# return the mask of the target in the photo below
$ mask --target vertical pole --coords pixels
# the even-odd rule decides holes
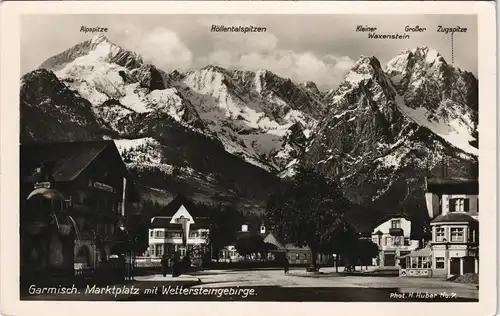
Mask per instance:
[[[453,65],[454,63],[454,36],[453,38],[454,33],[452,31],[451,36],[451,59]]]
[[[123,184],[122,201],[121,214],[124,218],[125,214],[125,210],[126,198],[127,184],[127,180],[125,176],[123,179]]]
[[[446,262],[447,266],[447,277],[448,279],[451,275],[451,268],[450,270],[451,262],[451,258],[447,258]]]
[[[463,275],[464,274],[463,271],[464,257],[461,257],[460,260],[460,275]]]

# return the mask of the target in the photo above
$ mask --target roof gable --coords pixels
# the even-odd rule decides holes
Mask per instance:
[[[377,221],[376,222],[374,225],[374,229],[375,229],[379,226],[391,220],[402,219],[404,219],[411,222],[411,220],[409,216],[402,214],[396,213],[394,214],[390,214],[383,217]]]
[[[23,180],[27,182],[36,182],[36,176],[32,174],[30,168],[50,165],[52,170],[51,175],[54,181],[61,182],[73,181],[107,148],[114,147],[110,150],[115,150],[118,158],[125,168],[118,151],[112,140],[107,141],[90,141],[49,143],[28,145],[20,145],[20,154],[21,164],[24,169]]]
[[[186,207],[182,204],[181,204],[179,208],[172,217],[170,223],[175,224],[173,223],[178,223],[178,219],[185,218],[187,219],[188,223],[195,223],[195,221],[192,215],[187,211]]]
[[[200,208],[197,207],[193,202],[182,195],[177,195],[169,204],[158,213],[155,217],[165,217],[174,218],[175,216],[179,217],[184,214],[184,216],[188,215],[194,219],[199,218],[205,218],[209,216],[201,212]]]
[[[278,250],[282,250],[285,249],[284,247],[272,233],[268,233],[266,237],[264,238],[264,242],[272,244],[276,246]]]

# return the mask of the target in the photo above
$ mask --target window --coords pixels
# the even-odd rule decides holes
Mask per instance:
[[[404,237],[398,236],[396,237],[394,237],[393,240],[393,245],[396,246],[401,246],[401,243],[402,245],[404,239],[402,238]]]
[[[435,232],[436,232],[435,236],[435,240],[436,242],[440,242],[444,241],[445,237],[445,229],[442,227],[436,227]]]
[[[385,245],[387,246],[391,246],[393,245],[393,241],[392,237],[386,237],[386,241]]]
[[[201,233],[201,237],[204,237],[202,238],[207,237],[208,233],[207,231],[202,231]]]
[[[410,258],[411,262],[411,268],[417,268],[427,269],[431,268],[431,262],[430,257],[412,257]]]
[[[155,233],[155,237],[158,238],[163,238],[164,236],[164,232],[162,231],[156,231]]]
[[[399,220],[392,220],[391,223],[391,228],[401,228],[401,221]]]
[[[150,230],[150,237],[153,237],[154,235],[154,231],[152,230]]]
[[[435,263],[436,269],[444,269],[444,265],[445,261],[444,257],[436,257],[435,259]]]
[[[463,242],[464,240],[464,229],[462,228],[451,228],[451,241],[454,242]]]
[[[156,256],[158,257],[163,255],[163,245],[161,244],[156,244],[155,246],[156,250],[155,248]]]
[[[410,238],[406,237],[404,239],[404,246],[410,246],[411,244]]]
[[[469,199],[461,198],[456,198],[454,199],[450,199],[449,210],[451,212],[469,212]]]

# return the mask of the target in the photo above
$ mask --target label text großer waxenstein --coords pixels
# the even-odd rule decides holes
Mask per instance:
[[[251,25],[249,26],[235,26],[215,25],[213,24],[211,27],[211,32],[218,32],[225,33],[223,32],[232,33],[262,33],[267,31],[267,27],[259,27]]]

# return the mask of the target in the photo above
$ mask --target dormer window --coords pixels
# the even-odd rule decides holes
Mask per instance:
[[[469,199],[461,198],[453,198],[455,199],[450,199],[449,207],[449,211],[452,212],[469,212]]]
[[[398,218],[398,220],[392,220],[391,223],[391,228],[401,228],[401,222]]]

